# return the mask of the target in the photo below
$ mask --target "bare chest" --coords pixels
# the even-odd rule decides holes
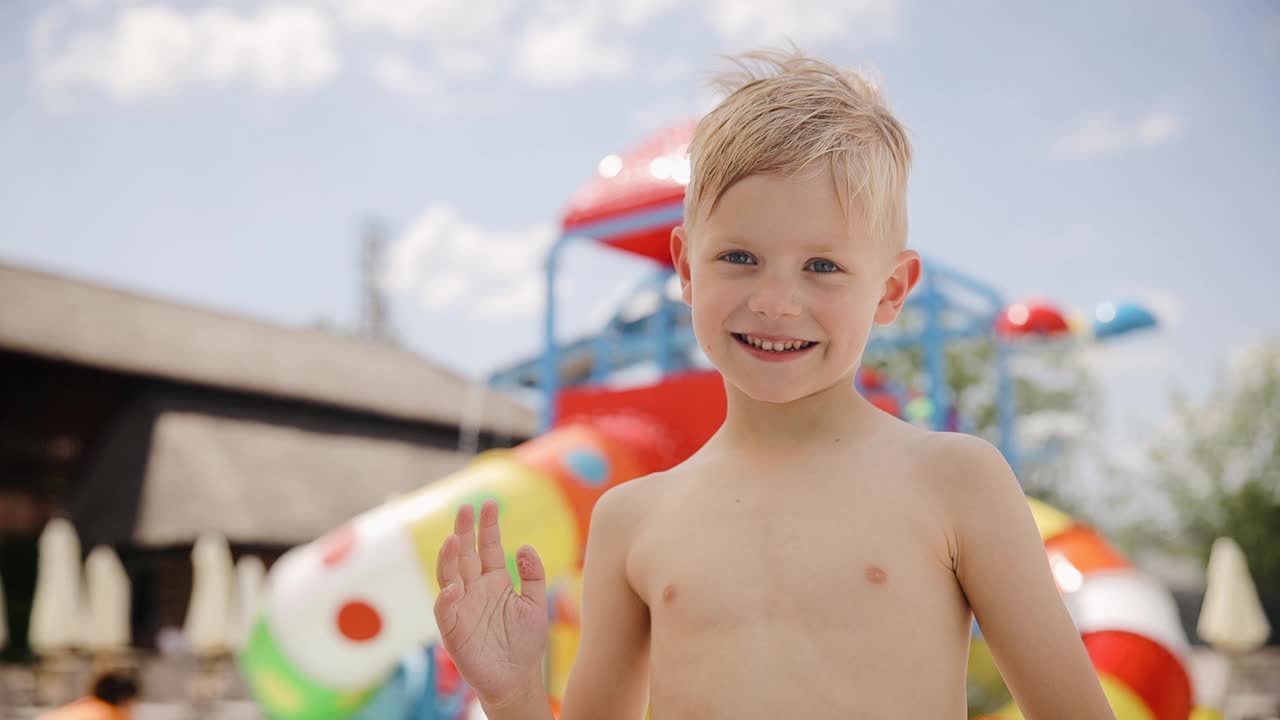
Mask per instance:
[[[725,494],[694,491],[657,509],[631,559],[632,580],[650,608],[655,635],[671,631],[685,637],[698,634],[797,631],[818,636],[835,631],[855,631],[863,635],[891,629],[896,624],[917,622],[919,613],[960,602],[944,533],[935,514],[910,492],[842,493],[807,498],[799,494]]]

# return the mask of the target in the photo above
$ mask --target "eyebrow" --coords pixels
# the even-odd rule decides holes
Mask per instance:
[[[828,240],[820,240],[815,242],[797,243],[797,248],[818,255],[832,254],[840,250],[836,245]],[[737,234],[729,234],[725,235],[714,235],[710,237],[710,243],[748,247],[752,244],[747,237]]]

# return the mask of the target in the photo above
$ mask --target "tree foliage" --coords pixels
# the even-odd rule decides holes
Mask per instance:
[[[1173,521],[1163,523],[1147,518],[1125,528],[1131,543],[1194,559],[1200,568],[1206,565],[1212,543],[1217,537],[1230,536],[1241,546],[1260,593],[1280,597],[1280,341],[1267,342],[1237,354],[1225,368],[1207,399],[1197,404],[1178,396],[1169,428],[1151,444],[1146,480],[1168,500]]]

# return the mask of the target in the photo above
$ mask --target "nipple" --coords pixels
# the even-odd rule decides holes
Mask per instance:
[[[886,583],[888,579],[888,575],[886,571],[878,566],[873,564],[868,564],[865,570],[865,577],[868,582],[877,585],[881,585]]]
[[[662,593],[662,598],[665,604],[671,604],[675,600],[677,593],[677,587],[673,584],[669,584],[664,589]]]

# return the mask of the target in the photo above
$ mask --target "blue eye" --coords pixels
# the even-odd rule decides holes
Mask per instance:
[[[808,267],[812,269],[816,272],[825,274],[837,272],[841,269],[835,264],[829,260],[821,259],[815,259],[810,262]]]
[[[728,262],[732,264],[748,264],[754,262],[754,260],[750,254],[743,251],[732,251],[722,255],[720,259]]]

